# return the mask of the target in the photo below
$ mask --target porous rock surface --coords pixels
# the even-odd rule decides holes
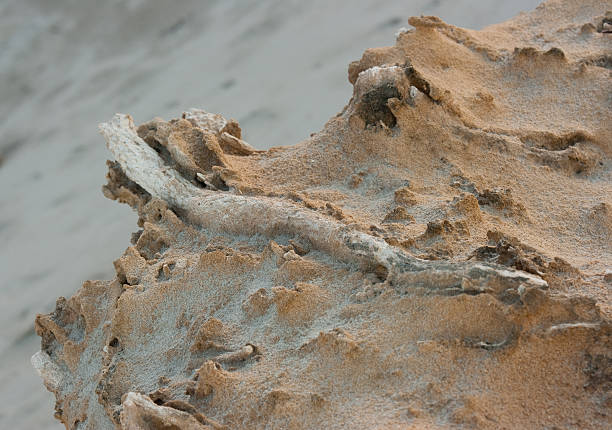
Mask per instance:
[[[612,226],[611,3],[607,1],[551,1],[508,22],[477,31],[456,28],[435,17],[413,17],[393,47],[370,49],[348,68],[354,93],[346,108],[309,139],[297,145],[258,151],[243,141],[239,123],[193,108],[170,122],[158,118],[136,127],[129,116],[119,114],[99,127],[115,160],[110,163],[105,195],[138,210],[140,229],[132,236],[132,244],[115,263],[117,276],[111,281],[87,281],[71,299],[59,298],[56,310],[35,320],[43,347],[31,360],[56,398],[56,416],[69,429],[398,428],[605,428],[611,425],[612,396],[611,299]]]

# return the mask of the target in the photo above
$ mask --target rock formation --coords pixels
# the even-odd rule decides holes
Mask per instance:
[[[59,298],[56,310],[35,320],[43,346],[31,360],[57,401],[56,416],[68,429],[401,428],[604,428],[612,423],[611,273],[612,259],[612,45],[610,1],[551,1],[508,22],[476,32],[452,26],[435,17],[413,17],[393,47],[370,49],[348,67],[354,95],[345,108],[309,139],[297,145],[258,151],[243,141],[239,123],[195,108],[168,122],[158,118],[136,127],[128,115],[119,114],[99,128],[115,161],[110,162],[105,196],[129,205],[140,215],[131,245],[115,263],[117,276],[111,281],[87,281],[71,299]]]

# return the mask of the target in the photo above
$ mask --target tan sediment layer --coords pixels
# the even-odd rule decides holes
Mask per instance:
[[[140,230],[133,235],[133,244],[115,263],[117,275],[113,281],[87,281],[73,298],[60,300],[54,313],[36,318],[43,348],[31,360],[57,399],[57,417],[69,428],[451,428],[603,428],[610,425],[612,354],[610,335],[612,264],[612,151],[610,2],[547,1],[533,12],[478,32],[457,28],[434,17],[410,18],[415,29],[399,34],[395,47],[371,49],[348,67],[354,94],[347,106],[320,131],[296,146],[257,151],[244,141],[237,122],[193,108],[174,121],[155,119],[136,128],[128,115],[119,115],[99,127],[113,156],[104,193],[138,210]]]

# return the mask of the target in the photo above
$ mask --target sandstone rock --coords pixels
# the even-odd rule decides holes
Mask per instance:
[[[170,121],[157,118],[136,128],[129,115],[119,114],[99,128],[115,161],[110,164],[105,196],[130,204],[140,215],[132,246],[115,263],[116,279],[86,283],[72,299],[58,299],[56,310],[35,320],[43,344],[31,361],[57,400],[57,416],[69,429],[246,428],[446,428],[459,425],[480,428],[604,428],[609,425],[609,365],[612,355],[608,273],[612,255],[609,225],[611,187],[610,72],[598,58],[608,54],[604,4],[597,1],[578,2],[550,0],[531,13],[480,31],[461,29],[434,17],[410,18],[415,29],[399,33],[396,46],[369,50],[348,68],[354,94],[345,109],[309,139],[296,146],[257,151],[243,141],[239,123],[195,108]]]

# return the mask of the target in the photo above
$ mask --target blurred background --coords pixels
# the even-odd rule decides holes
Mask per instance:
[[[179,116],[186,108],[197,107],[239,120],[245,140],[257,148],[296,144],[318,129],[347,103],[353,90],[347,79],[347,66],[367,48],[394,44],[396,31],[413,15],[437,15],[451,24],[478,29],[536,7],[537,0],[375,0],[315,1],[269,0],[258,1],[132,0],[0,0],[0,429],[63,428],[53,417],[53,396],[46,391],[28,360],[41,344],[33,329],[34,314],[51,312],[58,296],[71,297],[86,279],[111,279],[114,275],[112,261],[120,256],[129,244],[130,233],[136,230],[136,215],[127,207],[105,199],[100,190],[105,179],[107,152],[102,138],[97,133],[97,124],[118,112],[131,113],[137,123],[159,116],[168,119]]]

